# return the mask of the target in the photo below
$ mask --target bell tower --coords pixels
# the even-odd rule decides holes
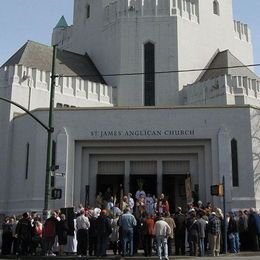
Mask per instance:
[[[175,71],[198,68],[205,68],[210,61],[218,51],[229,50],[245,64],[253,61],[250,32],[247,26],[239,22],[233,21],[232,6],[232,0],[209,0],[205,1],[193,0],[159,0],[155,1],[147,0],[74,0],[74,20],[73,25],[67,28],[69,35],[63,44],[64,48],[83,55],[87,52],[102,75],[113,74],[117,75],[104,77],[108,84],[117,88],[117,95],[118,105],[129,106],[142,106],[175,105],[183,104],[181,93],[183,86],[195,82],[199,76],[200,72],[184,73],[177,73]],[[156,73],[168,71],[170,73]]]

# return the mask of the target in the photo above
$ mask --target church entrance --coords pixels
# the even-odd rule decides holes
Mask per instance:
[[[150,175],[144,174],[146,175],[130,175],[130,191],[134,197],[137,190],[139,189],[140,185],[141,185],[146,194],[151,193],[149,194],[157,196],[157,175]]]
[[[124,175],[106,175],[98,174],[97,177],[97,184],[96,193],[97,195],[100,191],[104,195],[108,189],[109,188],[111,192],[111,194],[114,198],[116,196],[118,202],[120,198],[120,191],[121,187],[124,187]]]
[[[185,180],[186,176],[184,175],[172,175],[164,174],[163,177],[163,192],[168,200],[170,208],[170,212],[174,212],[178,206],[179,207],[185,208],[186,206],[186,201],[185,184]]]

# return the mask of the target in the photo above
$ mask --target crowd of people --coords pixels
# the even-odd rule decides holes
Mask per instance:
[[[167,259],[171,255],[181,255],[202,256],[206,254],[217,257],[223,251],[224,241],[224,224],[226,220],[227,226],[228,247],[230,252],[237,253],[241,250],[260,250],[260,214],[254,209],[232,212],[224,216],[220,208],[215,208],[209,202],[205,205],[200,201],[188,204],[186,209],[179,207],[174,212],[170,211],[168,199],[162,194],[157,198],[139,189],[134,197],[129,193],[123,197],[117,202],[108,188],[104,194],[100,193],[96,196],[96,207],[84,207],[80,205],[74,212],[72,217],[67,216],[60,211],[52,211],[50,217],[43,221],[37,213],[25,213],[19,217],[6,217],[2,227],[2,255],[9,255],[13,254],[22,255],[30,255],[44,254],[48,256],[62,255],[72,253],[81,256],[106,256],[108,248],[112,250],[115,255],[120,254],[124,256],[134,256],[140,249],[147,258],[155,253],[160,259]]]

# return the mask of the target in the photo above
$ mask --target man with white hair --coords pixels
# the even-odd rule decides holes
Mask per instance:
[[[159,214],[157,222],[155,224],[155,233],[157,244],[157,249],[158,255],[160,260],[162,260],[162,249],[163,249],[165,260],[168,260],[168,245],[167,243],[169,235],[170,237],[171,232],[171,228],[163,218],[161,214]]]
[[[77,252],[78,256],[86,256],[87,254],[87,250],[88,240],[87,242],[88,236],[88,230],[90,226],[90,223],[88,217],[85,216],[85,211],[83,208],[80,212],[80,216],[78,216],[76,220],[77,234],[78,245]]]

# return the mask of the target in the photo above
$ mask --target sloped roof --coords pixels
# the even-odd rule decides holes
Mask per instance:
[[[81,55],[67,51],[58,49],[57,51],[56,66],[56,73],[62,75],[68,75],[73,76],[82,75],[81,78],[91,81],[99,83],[106,84],[103,78],[88,55]],[[52,59],[53,49],[52,47],[35,42],[31,41],[27,41],[8,61],[4,63],[1,67],[17,65],[23,65],[27,67],[34,68],[45,71],[51,71],[52,63]]]
[[[55,27],[56,28],[64,28],[68,27],[68,24],[64,16],[62,16],[59,21]]]
[[[224,75],[229,74],[233,76],[237,76],[248,77],[252,79],[258,79],[259,81],[259,77],[252,71],[249,68],[245,67],[235,68],[231,68],[229,67],[238,66],[243,66],[245,65],[228,50],[224,50],[226,51],[218,52],[212,61],[207,68],[211,69],[213,70],[207,70],[203,72],[197,80],[196,82],[203,81],[214,78]],[[215,70],[211,68],[213,68],[223,68],[221,69],[217,69]]]

